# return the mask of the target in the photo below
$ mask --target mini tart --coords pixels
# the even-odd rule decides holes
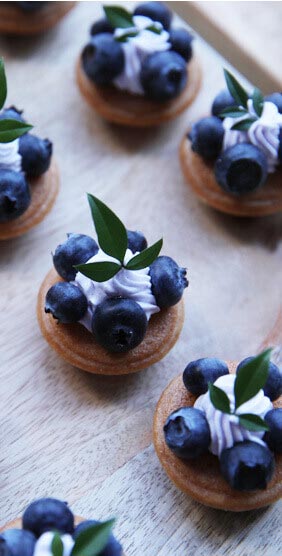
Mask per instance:
[[[34,179],[28,179],[31,190],[31,203],[25,212],[17,218],[6,222],[0,222],[0,240],[4,240],[14,238],[20,236],[41,222],[50,211],[57,197],[59,186],[59,176],[57,164],[51,160],[51,164],[47,172],[46,172],[39,177]]]
[[[263,186],[253,193],[240,196],[234,196],[224,191],[218,184],[213,171],[214,162],[207,162],[199,155],[192,150],[190,140],[185,136],[180,145],[180,162],[183,173],[187,182],[201,201],[222,212],[236,216],[247,217],[254,217],[274,214],[282,211],[282,189],[281,185],[282,175],[281,167],[277,169],[274,174],[269,174],[266,182]]]
[[[34,12],[25,12],[11,2],[0,2],[0,33],[18,35],[31,35],[43,32],[56,25],[58,21],[66,15],[74,6],[77,2],[71,1],[57,2],[56,1],[47,3]]]
[[[155,414],[153,432],[155,449],[162,465],[169,477],[178,488],[202,504],[219,509],[234,511],[246,511],[263,507],[278,500],[282,495],[282,454],[275,454],[276,467],[273,478],[265,490],[242,492],[231,488],[221,474],[218,458],[210,453],[201,456],[193,460],[183,460],[174,455],[165,443],[163,427],[168,416],[175,410],[184,406],[193,406],[195,401],[196,397],[187,391],[183,384],[182,375],[173,379],[164,391],[158,403]],[[237,366],[237,362],[228,363],[229,371],[235,373]],[[282,407],[282,396],[274,402],[274,407]]]
[[[137,127],[148,127],[161,124],[176,117],[180,114],[192,103],[198,92],[201,84],[201,70],[197,59],[193,57],[188,66],[188,79],[186,87],[178,97],[169,101],[163,102],[154,102],[142,96],[131,94],[125,91],[121,91],[113,86],[99,87],[92,82],[87,76],[83,69],[81,59],[80,58],[77,64],[76,76],[78,85],[82,94],[90,105],[104,118],[112,123],[128,126]]]
[[[141,343],[135,348],[126,353],[110,353],[96,342],[93,335],[82,325],[78,323],[72,324],[58,324],[51,314],[46,314],[44,310],[46,294],[50,287],[57,282],[62,280],[53,268],[47,275],[39,290],[37,308],[37,318],[43,335],[52,348],[69,363],[81,369],[92,373],[104,375],[121,375],[134,373],[155,363],[164,357],[176,343],[182,328],[184,320],[184,303],[182,299],[177,305],[163,310],[151,317],[145,337]]]

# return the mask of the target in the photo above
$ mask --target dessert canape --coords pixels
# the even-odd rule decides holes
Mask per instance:
[[[33,126],[26,123],[21,112],[14,107],[3,109],[6,98],[7,90],[6,80],[3,60],[0,58],[0,240],[16,237],[21,235],[40,222],[51,209],[56,198],[58,190],[59,182],[57,167],[52,161],[52,143],[47,139],[43,139],[29,133]]]
[[[31,503],[24,512],[22,518],[16,519],[0,529],[0,553],[4,556],[123,556],[122,547],[112,533],[112,529],[115,521],[114,519],[103,522],[92,520],[84,520],[83,518],[74,516],[67,503],[53,498],[42,498]]]
[[[199,90],[201,78],[199,66],[193,55],[192,43],[193,37],[186,29],[171,27],[172,14],[163,2],[149,2],[137,5],[133,13],[119,6],[104,6],[105,17],[93,23],[90,32],[90,40],[84,48],[77,64],[77,79],[81,92],[89,103],[102,117],[111,122],[124,125],[141,127],[158,125],[177,116],[191,104]]]
[[[158,256],[162,246],[162,239],[148,247],[146,239],[142,233],[127,230],[121,221],[107,206],[94,196],[87,195],[97,236],[98,243],[91,237],[79,234],[68,234],[67,240],[57,247],[53,256],[54,269],[48,273],[39,291],[37,311],[41,331],[51,346],[68,362],[84,370],[99,374],[126,374],[138,371],[158,361],[166,355],[176,342],[183,324],[184,314],[183,291],[188,285],[185,269],[179,267],[172,258],[165,256]]]
[[[72,1],[56,2],[58,1],[45,1],[9,2],[4,1],[0,3],[0,33],[4,34],[21,35],[32,35],[41,33],[56,25],[73,7],[76,3]]]
[[[262,216],[282,211],[281,165],[282,155],[282,94],[274,93],[265,97],[256,87],[250,96],[231,73],[224,69],[226,83],[228,89],[220,92],[215,98],[212,105],[212,115],[201,119],[194,123],[180,145],[180,161],[185,178],[200,200],[221,211],[239,216]]]
[[[279,499],[282,495],[282,380],[281,370],[270,360],[270,349],[255,357],[247,358],[238,365],[211,358],[199,359],[188,364],[182,376],[174,378],[163,393],[157,405],[154,422],[154,443],[157,454],[164,469],[176,486],[196,500],[206,505],[224,510],[243,511],[265,506]]]

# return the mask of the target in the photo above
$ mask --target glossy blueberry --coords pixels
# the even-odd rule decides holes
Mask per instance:
[[[212,107],[212,114],[215,116],[220,117],[220,115],[225,108],[227,108],[232,107],[236,105],[236,103],[234,99],[228,90],[229,89],[224,89],[217,94],[213,102]]]
[[[5,222],[17,218],[27,210],[31,200],[30,189],[23,173],[9,170],[0,170],[0,222]]]
[[[177,53],[173,51],[161,51],[148,55],[142,63],[140,75],[140,80],[145,93],[148,98],[158,101],[166,101],[177,97],[185,87],[187,80],[187,70],[185,60]]]
[[[268,101],[273,103],[277,106],[279,113],[282,113],[282,93],[276,92],[275,93],[265,96],[265,101]]]
[[[122,72],[124,65],[124,55],[121,44],[115,40],[110,33],[100,33],[92,37],[90,42],[84,47],[82,54],[82,62],[84,70],[88,77],[95,83],[99,85],[105,85],[110,84],[112,80]]]
[[[183,373],[183,381],[187,390],[196,396],[204,394],[208,389],[208,384],[209,382],[213,383],[221,376],[229,374],[229,369],[225,362],[219,359],[213,358],[202,358],[191,362],[186,367]]]
[[[87,299],[83,292],[76,286],[68,282],[58,282],[51,287],[46,294],[45,307],[45,312],[53,314],[51,315],[60,322],[65,324],[78,322],[86,313],[88,305]]]
[[[265,395],[269,397],[271,401],[277,399],[282,393],[282,374],[280,370],[277,365],[270,361],[268,375],[265,385],[263,389]],[[254,355],[246,358],[240,362],[237,368],[236,372],[245,364],[254,359]]]
[[[282,408],[274,408],[267,413],[264,418],[269,427],[269,431],[266,432],[264,436],[264,440],[268,445],[271,450],[277,453],[282,453]]]
[[[170,32],[169,41],[171,45],[171,49],[179,54],[183,57],[186,62],[190,61],[193,52],[192,47],[193,36],[184,28],[172,28]]]
[[[21,122],[25,122],[24,118],[22,117],[22,113],[23,111],[18,110],[16,107],[12,106],[10,106],[10,107],[3,110],[0,114],[0,120],[9,119],[11,119],[16,120]]]
[[[154,1],[150,2],[147,2],[140,4],[136,7],[134,11],[134,15],[142,15],[150,18],[154,21],[158,21],[163,25],[164,29],[169,30],[172,18],[172,14],[170,10],[166,6],[163,2]]]
[[[141,343],[145,335],[147,327],[147,319],[144,311],[139,304],[132,300],[121,298],[108,298],[99,304],[95,309],[92,320],[92,330],[96,340],[99,344],[103,346],[106,350],[114,352],[126,352],[132,349]]]
[[[224,132],[222,121],[218,118],[214,116],[210,116],[201,119],[193,124],[188,136],[191,141],[191,146],[192,150],[201,156],[206,159],[213,159],[217,157],[221,151],[223,142]]]
[[[101,18],[95,22],[94,23],[91,27],[90,31],[90,35],[93,36],[102,33],[113,33],[114,30],[110,23],[106,17],[102,18]]]
[[[43,139],[31,134],[27,133],[19,138],[19,152],[22,157],[22,168],[28,177],[34,178],[38,177],[48,170],[51,161],[52,151],[52,143],[47,139]]]
[[[219,185],[227,192],[236,195],[247,194],[259,188],[265,183],[268,174],[267,169],[267,161],[263,152],[255,146],[247,143],[241,143],[233,146],[227,149],[220,155],[216,161],[214,170],[216,179]]]
[[[210,431],[208,423],[204,413],[200,410],[193,407],[182,407],[171,414],[167,419],[164,426],[165,441],[167,445],[174,454],[184,459],[188,459],[195,458],[206,452],[210,443]]]
[[[179,267],[175,261],[171,258],[166,256],[159,256],[150,266],[150,273],[152,288],[152,292],[156,299],[157,305],[161,308],[169,307],[175,305],[181,298],[184,290],[188,285],[188,281],[186,277],[186,269]]]
[[[112,533],[109,537],[108,541],[106,546],[102,552],[100,552],[98,556],[122,556],[122,547]],[[81,522],[76,528],[73,537],[75,539],[77,538],[78,534],[85,530],[89,527],[96,524],[100,523],[99,521],[93,520],[88,520]]]
[[[138,252],[140,252],[147,248],[147,241],[145,237],[142,232],[137,231],[133,231],[127,230],[128,246],[128,247],[133,253]]]
[[[33,556],[36,538],[32,532],[21,529],[7,529],[0,534],[0,556]]]
[[[22,524],[23,528],[32,532],[37,538],[46,531],[55,530],[63,534],[66,533],[73,534],[74,530],[74,517],[66,502],[61,501],[53,498],[43,498],[35,501],[30,504],[25,511],[22,518]]]
[[[267,488],[267,483],[271,480],[274,470],[275,464],[273,455],[267,447],[252,441],[244,441],[235,444],[233,447],[223,450],[220,457],[220,466],[222,474],[231,487],[237,490],[248,491]]]
[[[73,267],[76,265],[85,263],[98,252],[98,246],[95,240],[87,235],[70,233],[64,243],[58,245],[53,256],[53,264],[58,273],[64,280],[69,281],[74,280],[77,273],[77,270]]]

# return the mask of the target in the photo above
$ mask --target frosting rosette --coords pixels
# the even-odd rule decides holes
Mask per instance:
[[[10,170],[20,172],[22,168],[22,160],[21,156],[18,151],[19,151],[19,140],[18,138],[14,140],[6,143],[0,143],[0,170]]]

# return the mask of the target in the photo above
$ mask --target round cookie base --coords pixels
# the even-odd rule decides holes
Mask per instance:
[[[4,34],[19,35],[25,36],[38,34],[46,31],[57,24],[74,6],[77,2],[73,1],[56,2],[49,2],[37,11],[30,13],[23,12],[16,6],[9,2],[1,2],[0,7],[0,33]]]
[[[25,212],[18,218],[9,221],[0,223],[0,240],[5,240],[14,238],[22,235],[41,222],[50,211],[56,199],[59,188],[59,174],[56,162],[52,161],[48,171],[43,174],[38,178],[29,180],[31,191],[31,203]]]
[[[134,373],[148,367],[161,359],[171,350],[178,338],[184,322],[184,304],[183,300],[173,307],[162,310],[151,317],[145,337],[141,343],[135,348],[126,353],[110,353],[96,342],[92,334],[79,323],[58,325],[56,320],[50,314],[46,314],[44,310],[46,293],[53,284],[61,280],[56,271],[52,269],[47,275],[39,290],[37,308],[37,316],[41,332],[49,344],[61,357],[74,366],[91,373],[103,375],[122,375]]]
[[[77,64],[76,73],[77,83],[82,94],[90,105],[104,118],[109,122],[121,125],[133,127],[146,127],[157,126],[178,116],[193,102],[201,86],[201,70],[199,62],[193,57],[188,66],[188,79],[186,87],[180,95],[176,98],[162,103],[154,102],[141,96],[128,93],[117,89],[112,86],[102,87],[96,86],[87,76],[82,67],[81,59],[80,57]]]
[[[204,505],[218,509],[239,512],[257,509],[268,505],[278,500],[282,495],[282,454],[275,454],[276,466],[273,478],[265,490],[242,492],[231,488],[221,474],[218,458],[210,453],[203,455],[198,458],[189,460],[183,460],[174,455],[165,443],[163,429],[164,424],[168,416],[175,410],[184,406],[193,406],[196,397],[187,391],[183,384],[182,375],[173,379],[162,394],[155,411],[153,433],[155,449],[161,463],[168,476],[179,489]],[[228,364],[230,372],[236,372],[237,363],[232,362]],[[282,407],[282,396],[274,403],[274,407]]]
[[[213,170],[213,163],[207,163],[196,153],[192,150],[190,140],[185,136],[180,145],[180,149],[179,153],[181,166],[185,179],[199,199],[206,204],[216,209],[221,212],[242,217],[253,217],[264,216],[274,214],[282,211],[282,190],[281,186],[282,174],[281,169],[276,170],[276,172],[268,176],[267,181],[261,188],[251,194],[247,194],[239,197],[227,193],[219,186],[215,178]]]

